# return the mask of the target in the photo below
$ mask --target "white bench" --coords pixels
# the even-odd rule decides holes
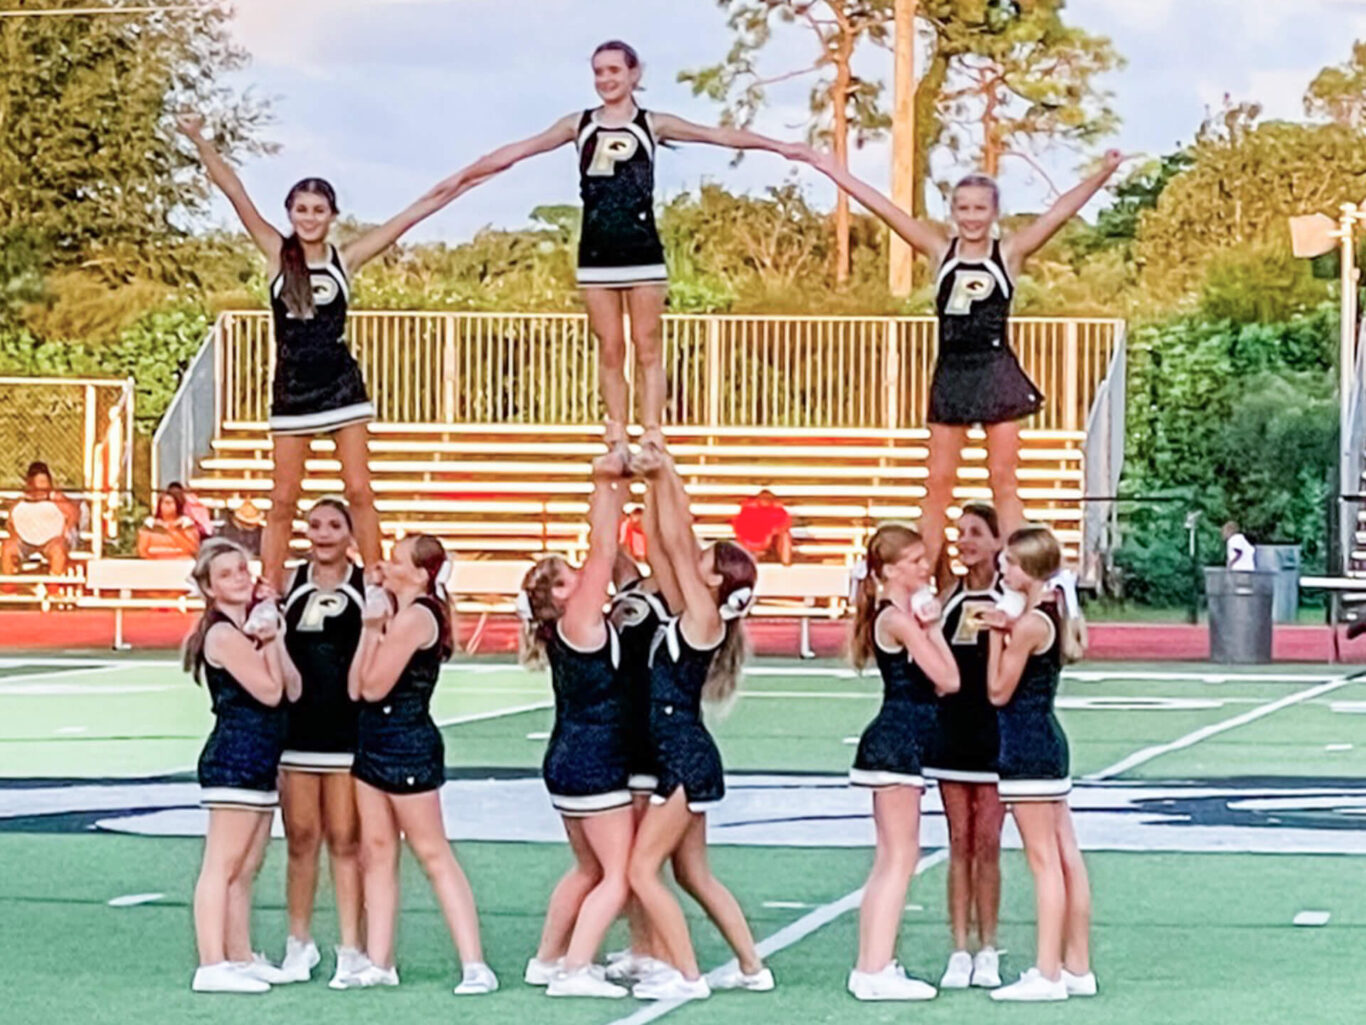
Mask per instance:
[[[112,608],[115,613],[115,635],[113,645],[116,650],[128,648],[123,639],[123,612],[130,608],[170,609],[185,612],[204,608],[202,600],[190,593],[187,581],[194,565],[194,559],[145,560],[141,559],[91,559],[86,566],[86,594],[78,598],[77,605],[82,608]],[[176,592],[175,598],[164,594],[154,596],[149,592]],[[100,592],[117,592],[116,596],[107,596]]]
[[[840,565],[804,564],[792,565],[760,564],[756,601],[752,615],[799,618],[801,630],[800,653],[803,658],[814,657],[810,644],[810,620],[814,618],[839,619],[846,613],[850,583],[848,568]],[[515,612],[514,597],[527,571],[534,563],[528,560],[455,560],[449,588],[456,611],[479,615],[480,621],[467,644],[467,651],[475,650],[489,614]]]

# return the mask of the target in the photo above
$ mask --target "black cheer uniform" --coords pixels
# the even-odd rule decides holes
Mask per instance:
[[[328,432],[374,419],[376,411],[368,396],[358,364],[344,341],[349,298],[349,280],[338,249],[330,245],[326,262],[309,265],[315,311],[311,318],[299,319],[290,314],[282,298],[283,271],[272,280],[270,289],[276,348],[269,429],[276,434],[310,434]]]
[[[905,648],[886,649],[881,642],[878,628],[884,614],[894,606],[884,599],[879,603],[873,629],[874,654],[883,682],[883,703],[877,715],[862,734],[850,774],[850,784],[874,788],[902,785],[924,788],[923,759],[936,731],[936,693],[934,685]]]
[[[970,591],[960,578],[943,602],[942,631],[959,668],[960,690],[939,698],[937,735],[926,763],[925,774],[929,778],[968,783],[995,783],[998,742],[997,711],[987,696],[987,677],[990,631],[979,622],[981,613],[995,608],[1001,593],[998,577],[985,591]]]
[[[198,763],[198,779],[201,789],[201,802],[205,807],[268,810],[278,805],[277,777],[284,732],[284,715],[282,707],[265,705],[252,696],[226,669],[202,654],[201,662],[216,722],[202,750]],[[240,629],[227,615],[217,609],[207,611],[210,631],[220,623],[227,623],[234,629]]]
[[[1013,285],[1007,273],[999,239],[992,241],[989,257],[982,261],[967,261],[959,256],[960,239],[953,238],[939,271],[936,304],[939,326],[938,354],[932,380],[928,418],[929,423],[968,425],[1014,421],[1031,415],[1041,408],[1044,398],[1022,369],[1009,343],[1008,324]]]
[[[1071,789],[1069,749],[1067,739],[1054,712],[1054,703],[1062,664],[1059,615],[1050,601],[1027,613],[1045,618],[1050,628],[1050,643],[1044,651],[1029,655],[1018,684],[1008,703],[998,711],[1000,745],[998,760],[1000,797],[1007,802],[1063,800]]]
[[[663,249],[654,219],[654,163],[656,141],[648,113],[640,109],[626,125],[611,127],[599,123],[597,110],[585,110],[579,121],[577,141],[583,214],[578,257],[577,281],[580,287],[618,288],[668,284]]]
[[[361,702],[357,725],[357,748],[352,768],[355,778],[382,791],[393,794],[412,794],[438,789],[444,781],[444,742],[430,715],[430,704],[445,654],[440,643],[439,621],[444,613],[434,599],[424,595],[414,602],[431,615],[432,637],[430,643],[414,652],[390,692],[380,700]]]
[[[661,595],[645,587],[645,581],[641,578],[623,587],[613,596],[610,618],[621,640],[621,659],[618,671],[621,681],[630,790],[634,793],[652,794],[658,785],[658,774],[649,732],[650,688],[650,653],[654,639],[661,625],[670,619],[671,615]]]
[[[702,692],[716,655],[733,625],[726,623],[722,640],[708,649],[695,648],[683,634],[680,617],[672,617],[661,625],[652,644],[650,659],[650,699],[648,716],[651,745],[659,780],[650,801],[662,804],[681,786],[690,809],[700,814],[724,797],[723,767],[718,749],[702,718]]]
[[[311,772],[345,772],[351,769],[356,743],[358,704],[348,698],[348,673],[361,636],[365,581],[362,567],[354,566],[335,590],[323,590],[315,584],[313,562],[296,567],[284,599],[287,650],[303,681],[299,700],[287,705],[285,749],[281,757],[281,768]]]
[[[607,636],[598,650],[584,651],[566,641],[557,622],[546,644],[555,698],[555,721],[543,761],[543,776],[554,807],[564,815],[584,816],[625,807],[631,803],[621,680],[618,674],[621,652],[620,641],[611,624],[606,625]]]

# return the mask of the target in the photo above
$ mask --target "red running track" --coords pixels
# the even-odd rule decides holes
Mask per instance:
[[[114,612],[91,610],[51,612],[12,610],[0,612],[0,650],[46,652],[109,650],[113,640]],[[1135,661],[1200,661],[1209,658],[1208,635],[1204,625],[1090,623],[1088,659]],[[194,616],[171,611],[131,610],[125,613],[124,629],[127,642],[139,649],[175,649],[193,624]],[[1277,626],[1273,643],[1276,661],[1325,662],[1333,660],[1333,634],[1327,626]],[[755,652],[762,655],[791,656],[797,655],[800,625],[795,619],[755,619],[748,624]],[[482,655],[515,651],[517,623],[511,616],[491,617],[482,629],[476,651]],[[838,621],[818,620],[811,623],[812,647],[820,657],[838,657],[843,653],[847,625]],[[1349,642],[1339,629],[1340,656],[1344,662],[1366,663],[1366,636]],[[479,621],[474,617],[464,616],[457,627],[463,644],[468,642]]]

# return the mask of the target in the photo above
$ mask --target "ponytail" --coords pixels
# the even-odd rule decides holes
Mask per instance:
[[[312,319],[315,313],[311,278],[302,244],[296,233],[291,233],[283,242],[280,253],[282,282],[280,297],[290,316],[303,320]]]
[[[425,596],[437,605],[438,644],[442,660],[448,659],[454,650],[454,641],[450,600],[445,586],[450,566],[444,546],[435,538],[429,535],[422,534],[414,536],[412,548],[412,562],[426,573],[427,581]]]
[[[518,642],[518,662],[527,669],[543,669],[548,664],[547,645],[562,612],[554,602],[553,589],[564,560],[558,556],[548,556],[538,561],[525,575],[516,599],[520,626]]]
[[[862,576],[858,578],[855,594],[855,614],[851,633],[850,648],[851,661],[855,669],[861,672],[873,656],[878,584],[873,574],[865,566]]]
[[[182,669],[191,675],[196,685],[202,686],[203,655],[207,634],[213,619],[214,604],[212,598],[205,598],[206,605],[203,613],[192,630],[185,638],[182,644]]]

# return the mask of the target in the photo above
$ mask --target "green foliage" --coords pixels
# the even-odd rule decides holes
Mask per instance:
[[[1279,323],[1210,322],[1196,315],[1138,329],[1131,340],[1126,467],[1121,494],[1174,497],[1174,502],[1126,509],[1124,538],[1115,560],[1125,574],[1127,596],[1153,604],[1179,604],[1188,600],[1194,585],[1187,558],[1184,519],[1187,510],[1201,511],[1199,544],[1208,564],[1222,561],[1219,525],[1235,518],[1254,542],[1301,543],[1307,573],[1323,569],[1325,508],[1337,434],[1337,410],[1334,394],[1335,308],[1325,306]]]
[[[1338,124],[1353,129],[1359,128],[1366,113],[1366,42],[1358,41],[1353,44],[1351,60],[1340,66],[1324,68],[1309,85],[1304,97],[1304,108],[1307,115],[1327,117]]]
[[[234,155],[266,149],[254,139],[265,118],[265,105],[222,86],[221,76],[242,66],[246,55],[230,41],[225,10],[209,7],[111,17],[0,18],[0,182],[0,225],[21,225],[29,241],[56,266],[83,265],[115,283],[138,275],[178,284],[186,267],[175,252],[180,234],[174,219],[206,209],[208,193],[203,177],[188,173],[197,163],[187,143],[174,137],[170,123],[172,111],[191,106],[206,114],[220,146]]]
[[[0,373],[19,376],[88,376],[134,378],[136,424],[141,433],[150,434],[167,408],[179,382],[180,373],[202,346],[210,325],[208,315],[197,306],[186,304],[150,311],[109,341],[45,341],[25,329],[0,330]]]

